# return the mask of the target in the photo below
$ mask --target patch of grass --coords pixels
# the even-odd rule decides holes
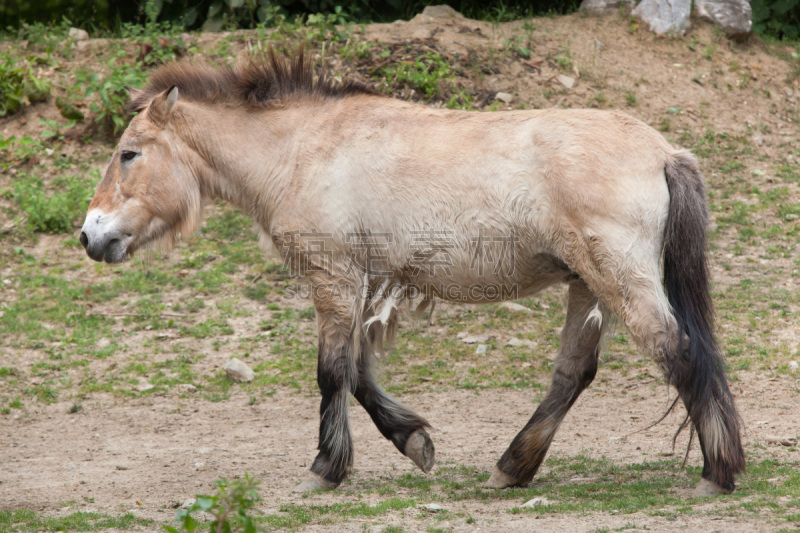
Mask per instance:
[[[95,185],[100,179],[99,172],[95,169],[87,179],[74,176],[57,178],[49,184],[50,193],[46,193],[43,181],[34,174],[20,173],[13,185],[12,199],[26,218],[28,228],[32,231],[51,233],[73,233],[76,222],[84,216],[94,192]]]
[[[393,63],[383,67],[372,76],[379,78],[383,76],[390,93],[395,86],[407,86],[421,92],[426,99],[434,98],[440,94],[441,84],[451,82],[452,74],[449,63],[438,53],[430,51],[409,62]]]
[[[152,529],[157,525],[153,520],[138,518],[131,514],[126,514],[118,517],[92,512],[77,512],[62,517],[54,518],[43,516],[30,509],[19,509],[15,510],[0,511],[0,527],[1,531],[28,532],[51,531],[72,531],[77,532],[119,530],[128,530],[136,528]]]

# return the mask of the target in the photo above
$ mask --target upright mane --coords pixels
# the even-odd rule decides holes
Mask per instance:
[[[312,61],[306,58],[303,48],[291,60],[279,55],[270,47],[267,59],[258,61],[252,60],[234,67],[213,67],[207,64],[179,61],[166,64],[155,70],[143,90],[136,92],[128,106],[131,111],[141,111],[158,94],[174,86],[178,87],[181,98],[199,102],[240,104],[261,107],[294,96],[318,96],[328,98],[340,98],[360,94],[377,94],[374,90],[360,82],[348,81],[338,83],[322,74],[315,81]]]

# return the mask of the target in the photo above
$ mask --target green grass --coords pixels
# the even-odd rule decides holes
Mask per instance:
[[[63,517],[55,518],[43,516],[35,511],[27,509],[21,509],[10,511],[0,511],[0,532],[7,533],[15,533],[49,531],[77,532],[100,531],[107,531],[111,529],[128,530],[135,528],[153,528],[158,527],[154,521],[135,517],[131,514],[127,514],[117,517],[91,512],[76,512]]]

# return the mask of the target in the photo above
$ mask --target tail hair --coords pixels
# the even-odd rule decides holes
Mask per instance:
[[[710,286],[710,275],[706,252],[707,238],[706,230],[709,218],[705,188],[699,167],[694,157],[683,150],[666,163],[665,173],[670,196],[668,217],[664,240],[664,285],[673,314],[678,324],[677,353],[669,373],[670,382],[677,386],[688,413],[697,430],[703,453],[712,470],[703,474],[722,487],[733,486],[733,474],[744,471],[745,461],[741,445],[740,422],[725,376],[725,368],[714,333],[714,315]],[[688,347],[684,341],[688,336]]]

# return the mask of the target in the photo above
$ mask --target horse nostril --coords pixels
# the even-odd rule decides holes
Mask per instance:
[[[82,231],[79,238],[80,242],[86,250],[88,246],[88,237],[85,232]]]

